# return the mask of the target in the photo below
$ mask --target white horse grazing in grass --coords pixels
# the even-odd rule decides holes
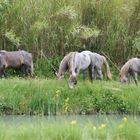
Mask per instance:
[[[82,53],[76,52],[72,52],[68,54],[63,58],[63,59],[60,64],[58,73],[56,73],[56,74],[58,78],[58,79],[62,79],[64,76],[65,71],[68,70],[69,70],[69,74],[70,74],[68,82],[70,88],[74,88],[72,87],[77,83],[77,79],[76,78],[80,71],[80,70],[84,70],[88,68],[89,70],[90,79],[92,80],[92,70],[91,59],[88,53],[86,52],[80,52]]]
[[[120,81],[123,83],[128,81],[128,78],[127,78],[129,74],[134,80],[136,85],[138,85],[137,74],[138,73],[140,73],[140,59],[138,58],[133,58],[129,60],[123,65],[123,66],[120,71],[119,77],[120,75]],[[129,81],[130,83],[130,78]]]
[[[73,53],[72,59],[71,57],[69,72],[70,70],[70,76],[68,82],[70,88],[74,88],[73,87],[77,82],[76,78],[78,75],[80,71],[80,70],[84,70],[88,68],[89,72],[90,79],[93,80],[92,74],[93,72],[93,67],[91,59],[89,55],[86,51],[84,51],[79,53],[77,52],[76,51],[74,55]]]
[[[100,79],[104,78],[103,77],[102,72],[102,66],[105,65],[106,70],[108,78],[111,79],[111,74],[108,63],[104,56],[102,56],[96,53],[93,53],[89,51],[83,51],[81,52],[72,52],[66,55],[63,59],[60,64],[58,73],[56,73],[58,79],[62,79],[66,70],[69,70],[69,74],[70,74],[68,82],[70,88],[74,88],[73,87],[77,82],[77,77],[80,71],[80,70],[84,70],[88,68],[89,72],[89,74],[91,81],[94,79],[95,79],[95,71],[97,71],[97,73]]]

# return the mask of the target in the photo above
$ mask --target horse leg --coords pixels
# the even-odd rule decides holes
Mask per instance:
[[[137,78],[137,73],[132,70],[131,69],[130,74],[134,80],[135,84],[138,85]]]
[[[128,75],[128,84],[132,83],[131,82],[131,75]]]
[[[3,73],[4,77],[6,77],[5,70],[4,68]]]
[[[21,71],[24,72],[22,73],[26,75],[25,65],[22,65],[21,67]]]
[[[33,77],[32,70],[31,66],[27,65],[23,65],[22,67],[22,71],[26,76],[30,76]]]
[[[24,65],[21,65],[20,70],[24,75],[25,76],[27,76],[26,69],[26,65],[22,64]]]
[[[93,75],[93,79],[96,80],[97,78],[97,70],[95,66],[94,68]]]
[[[83,80],[86,80],[87,73],[86,70],[82,70],[83,78]]]
[[[94,67],[95,66],[91,65],[88,67],[90,80],[93,81],[95,78],[95,74]]]
[[[2,79],[4,75],[5,78],[6,77],[5,70],[6,69],[1,69],[0,76]]]
[[[102,70],[101,69],[97,69],[97,74],[99,75],[99,79],[102,80],[103,78]]]
[[[137,73],[134,72],[133,75],[134,81],[137,86],[138,86],[137,77]]]

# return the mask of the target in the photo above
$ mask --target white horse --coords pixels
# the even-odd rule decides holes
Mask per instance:
[[[92,71],[93,69],[91,59],[88,53],[89,52],[84,51],[82,52],[76,52],[72,55],[69,67],[70,76],[68,82],[70,88],[74,88],[73,87],[77,82],[76,78],[79,74],[80,70],[84,70],[88,68],[89,72],[89,75],[91,80],[93,79],[92,75],[93,71]]]
[[[82,53],[76,52],[72,52],[68,54],[62,59],[62,61],[60,63],[59,70],[56,74],[58,79],[62,79],[64,76],[65,71],[69,70],[69,74],[70,74],[68,82],[70,88],[74,88],[72,87],[77,83],[77,79],[76,78],[80,71],[80,70],[84,70],[88,68],[89,70],[90,79],[94,79],[91,77],[92,75],[91,59],[88,53],[86,52],[80,52]]]
[[[74,88],[73,87],[77,82],[77,77],[80,71],[81,70],[85,71],[88,67],[89,73],[89,74],[91,81],[94,79],[95,79],[95,71],[97,71],[97,73],[100,79],[104,78],[103,77],[102,70],[102,66],[105,65],[106,70],[108,78],[111,79],[111,74],[108,63],[104,56],[100,55],[96,53],[93,53],[89,51],[83,51],[81,52],[72,52],[66,55],[63,59],[60,64],[58,73],[56,73],[58,79],[62,79],[66,70],[69,70],[69,74],[70,74],[68,82],[70,88]]]

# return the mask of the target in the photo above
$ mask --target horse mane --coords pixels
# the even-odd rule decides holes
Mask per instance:
[[[69,65],[70,58],[73,52],[68,53],[62,60],[61,60],[59,68],[58,75],[59,77],[61,74],[65,74],[63,73],[68,69]]]
[[[129,60],[122,66],[122,67],[120,71],[120,74],[119,74],[122,79],[128,72],[131,64],[131,62],[135,59],[133,58]]]
[[[103,60],[103,63],[105,67],[107,73],[107,77],[111,80],[112,78],[112,74],[111,74],[109,65],[105,57],[101,55]]]
[[[72,52],[70,56],[69,63],[68,62],[69,68],[70,73],[72,73],[72,70],[75,64],[74,61],[75,63],[75,56],[77,52]]]

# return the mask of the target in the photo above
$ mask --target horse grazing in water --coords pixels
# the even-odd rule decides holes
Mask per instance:
[[[140,59],[138,58],[133,58],[129,60],[123,65],[123,66],[120,71],[119,77],[120,75],[120,81],[123,83],[128,81],[128,77],[127,79],[128,75],[129,75],[133,78],[136,85],[138,85],[137,80],[137,73],[140,72]],[[130,82],[130,77],[129,80]]]
[[[103,79],[102,68],[103,65],[105,65],[107,75],[110,80],[112,78],[108,63],[105,57],[100,55],[96,53],[93,53],[89,51],[83,51],[81,52],[72,52],[66,55],[63,59],[60,64],[58,73],[56,74],[58,78],[58,79],[62,79],[66,70],[69,70],[70,75],[68,80],[69,86],[70,87],[72,88],[77,82],[76,78],[80,71],[80,70],[84,70],[83,71],[88,68],[89,72],[89,75],[91,80],[95,79],[96,74],[95,73],[97,70],[97,73],[100,79]]]
[[[9,51],[1,50],[0,53],[0,76],[4,75],[6,73],[4,73],[6,68],[11,68],[17,70],[19,69],[20,70],[26,75],[27,75],[33,76],[33,65],[32,54],[27,52],[23,50],[15,51]]]

